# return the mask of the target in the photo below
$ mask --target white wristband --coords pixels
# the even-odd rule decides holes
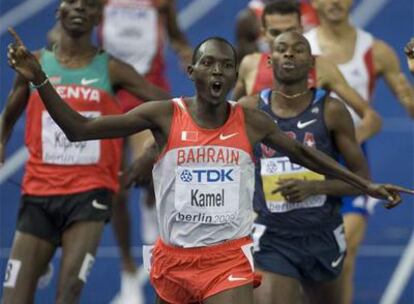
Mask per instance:
[[[37,89],[43,87],[49,80],[47,76],[44,81],[37,85],[32,82],[29,82],[29,84],[32,89]]]

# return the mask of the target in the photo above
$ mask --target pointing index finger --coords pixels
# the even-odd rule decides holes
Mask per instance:
[[[400,188],[399,191],[405,193],[409,194],[414,195],[414,190],[404,188]]]
[[[19,46],[23,46],[24,48],[24,44],[23,42],[19,36],[16,32],[12,27],[8,27],[8,30],[11,35],[12,35],[16,42]]]
[[[403,187],[398,186],[394,185],[390,185],[388,189],[393,190],[391,191],[396,191],[400,192],[414,195],[414,190]]]

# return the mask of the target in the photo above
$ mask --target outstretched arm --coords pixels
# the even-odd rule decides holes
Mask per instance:
[[[75,111],[63,101],[48,80],[35,56],[28,51],[19,37],[13,30],[9,30],[16,40],[16,43],[10,45],[8,49],[8,60],[10,65],[26,80],[32,82],[37,89],[47,109],[53,118],[70,140],[75,141],[104,138],[123,137],[147,129],[160,129],[161,121],[155,114],[165,112],[164,120],[171,111],[171,105],[167,102],[154,102],[143,105],[123,115],[111,115],[94,118],[87,118]]]
[[[370,181],[351,172],[323,153],[315,149],[307,147],[292,139],[279,130],[271,118],[263,112],[255,109],[249,109],[245,108],[246,120],[248,127],[247,133],[252,143],[256,143],[261,141],[270,147],[285,154],[293,161],[316,172],[335,178],[340,179],[359,189],[363,192],[372,196],[388,200],[392,204],[388,207],[392,207],[401,202],[399,192],[406,192],[414,194],[414,191],[391,185],[379,185],[371,183]]]

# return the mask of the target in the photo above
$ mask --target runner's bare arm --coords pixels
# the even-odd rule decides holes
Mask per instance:
[[[122,115],[107,115],[94,118],[86,118],[75,111],[62,100],[53,87],[47,80],[45,84],[38,88],[38,92],[48,111],[52,117],[70,140],[75,141],[110,138],[123,137],[142,131],[146,129],[157,130],[163,133],[161,119],[157,119],[157,114],[161,115],[166,119],[172,110],[170,101],[155,101],[150,103],[146,103]],[[34,74],[33,82],[37,84],[42,83],[47,79],[42,70]]]
[[[352,107],[361,118],[361,124],[356,131],[356,138],[360,144],[377,133],[381,130],[382,120],[379,114],[369,105],[368,101],[364,101],[362,97],[352,88],[348,84],[343,76],[338,69],[335,64],[323,57],[316,57],[316,65],[318,86],[334,92],[351,107]]]
[[[373,47],[374,66],[380,76],[381,74],[390,88],[404,107],[411,117],[414,117],[414,91],[409,82],[401,70],[399,61],[393,49],[384,42],[376,40]]]
[[[111,58],[108,65],[109,67],[109,72],[112,85],[115,88],[122,88],[128,91],[137,97],[145,101],[154,100],[159,100],[171,98],[168,93],[154,85],[148,81],[141,75],[137,72],[135,70],[132,66],[117,59]]]
[[[307,147],[296,141],[290,138],[281,131],[267,114],[259,110],[244,108],[247,126],[247,133],[252,144],[262,142],[276,150],[282,152],[291,158],[292,161],[308,168],[313,171],[335,178],[340,179],[350,184],[364,192],[372,196],[388,200],[394,205],[401,203],[401,198],[398,192],[406,192],[414,195],[414,191],[397,186],[387,184],[385,185],[374,184],[368,180],[357,175],[344,168],[331,158],[323,153],[315,149]]]
[[[192,49],[185,36],[183,32],[180,28],[177,21],[176,5],[175,0],[169,0],[165,1],[165,5],[161,7],[160,12],[162,14],[165,16],[166,23],[166,27],[170,43],[173,49],[177,54],[182,62],[182,66],[186,66],[191,64],[192,53]]]

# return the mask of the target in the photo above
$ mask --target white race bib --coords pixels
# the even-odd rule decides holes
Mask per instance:
[[[147,5],[140,4],[132,0],[130,5],[122,5],[110,4],[105,7],[105,13],[103,31],[103,39],[104,47],[109,53],[133,66],[135,70],[142,74],[146,74],[149,70],[158,48],[158,13],[155,8]]]
[[[44,163],[62,165],[76,165],[97,164],[100,158],[100,140],[75,142],[71,142],[66,136],[60,128],[54,121],[47,111],[42,111],[42,159]],[[100,116],[100,112],[96,111],[91,111],[89,112],[78,112],[83,116],[92,118]]]
[[[178,167],[176,171],[175,192],[175,208],[178,212],[176,216],[176,221],[213,224],[220,224],[234,221],[237,217],[239,208],[240,170],[239,166],[230,166],[226,167]]]
[[[326,200],[326,195],[318,195],[310,197],[304,201],[292,203],[286,202],[280,192],[273,194],[272,191],[276,189],[278,186],[277,182],[282,179],[322,180],[325,180],[324,176],[310,170],[297,164],[291,162],[288,157],[277,157],[273,158],[261,158],[261,175],[267,207],[271,213],[279,213],[286,212],[297,209],[319,207],[323,206]]]

